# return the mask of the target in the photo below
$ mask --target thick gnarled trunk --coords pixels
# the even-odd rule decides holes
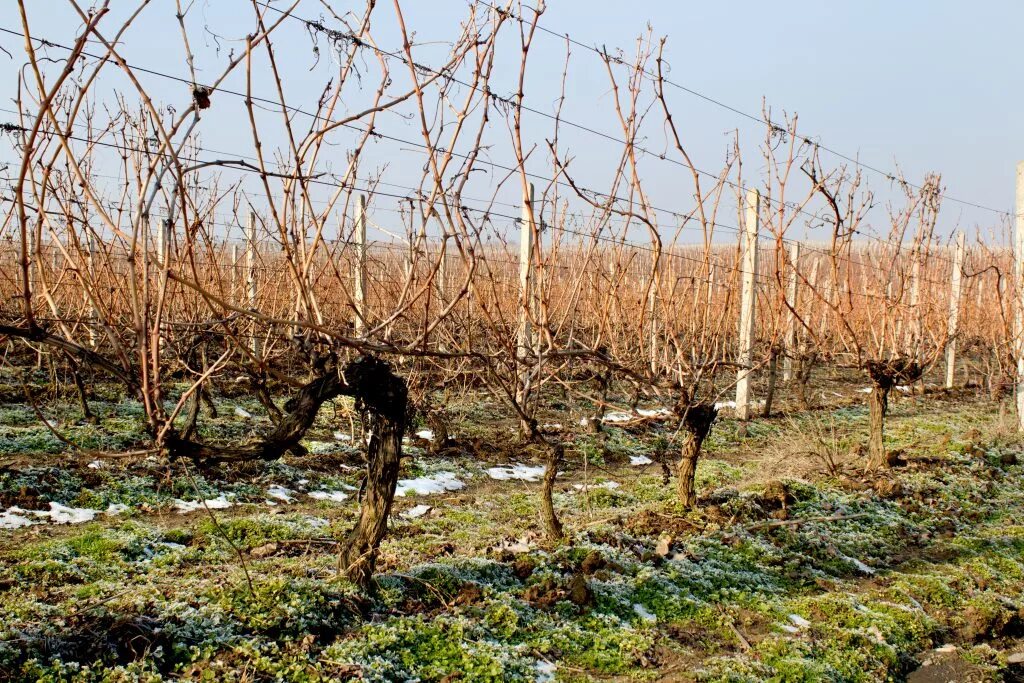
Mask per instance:
[[[712,405],[699,404],[688,407],[683,418],[684,438],[681,448],[681,457],[677,466],[677,490],[680,504],[685,509],[691,509],[696,506],[695,477],[698,459],[702,448],[703,442],[707,436],[717,415],[717,411]]]
[[[554,542],[561,541],[564,537],[563,527],[557,516],[553,503],[553,490],[559,467],[563,457],[563,448],[561,444],[555,444],[549,447],[542,485],[541,496],[541,512],[545,530],[549,541]]]
[[[359,520],[350,535],[340,558],[340,567],[350,579],[365,589],[369,587],[374,569],[380,544],[385,535],[397,484],[407,415],[408,390],[403,379],[394,374],[387,364],[373,357],[364,357],[355,360],[346,367],[344,373],[346,392],[354,396],[366,433],[370,435],[367,447],[367,464],[365,490],[361,505]]]
[[[917,361],[908,357],[899,356],[886,361],[868,361],[864,366],[873,383],[869,398],[869,411],[870,425],[867,469],[871,471],[889,467],[889,460],[884,444],[884,428],[888,405],[888,398],[893,387],[900,385],[908,385],[920,380],[923,374],[923,369]]]
[[[891,389],[887,386],[874,384],[869,395],[869,411],[870,425],[869,430],[868,469],[873,470],[887,467],[888,463],[887,455],[884,444],[884,427],[888,404],[888,397]]]

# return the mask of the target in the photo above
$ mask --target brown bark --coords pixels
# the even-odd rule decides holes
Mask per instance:
[[[300,389],[297,395],[284,404],[287,411],[270,434],[254,443],[238,446],[219,446],[200,443],[173,432],[169,433],[166,442],[168,453],[171,457],[186,457],[197,461],[212,462],[238,460],[274,460],[280,458],[285,452],[299,447],[299,443],[315,419],[323,403],[343,394],[351,393],[335,371],[310,381]]]
[[[809,410],[811,406],[809,395],[809,382],[817,357],[814,353],[802,355],[796,360],[794,374],[797,404],[800,410]]]
[[[875,384],[872,388],[869,398],[869,413],[870,417],[868,469],[873,470],[888,467],[888,462],[884,442],[884,426],[887,410],[890,387]]]
[[[771,415],[774,396],[776,386],[779,350],[778,347],[773,346],[770,351],[768,366],[768,381],[762,417],[767,418]]]
[[[79,366],[68,353],[69,369],[72,376],[81,410],[83,414],[83,420],[89,424],[98,424],[98,419],[92,412],[88,403],[86,386],[82,378]]]
[[[367,470],[359,520],[349,535],[346,547],[340,558],[340,567],[352,581],[366,589],[370,584],[380,544],[385,535],[398,479],[403,437],[407,423],[408,397],[407,386],[403,379],[394,374],[387,363],[372,357],[360,357],[345,368],[346,391],[355,397],[365,432],[370,435],[367,451]]]
[[[870,419],[868,459],[867,468],[871,470],[889,468],[889,462],[884,445],[884,427],[889,395],[894,386],[912,384],[922,377],[923,369],[914,359],[906,357],[898,357],[885,361],[867,361],[865,367],[873,383],[872,390],[869,396],[869,415]]]
[[[563,448],[561,444],[554,444],[548,449],[548,453],[541,491],[541,508],[544,525],[549,541],[554,542],[561,541],[564,537],[563,527],[557,516],[553,503],[553,490],[559,467],[563,457]]]
[[[691,406],[687,409],[683,420],[684,436],[681,452],[681,457],[677,467],[677,489],[680,503],[684,509],[691,509],[696,506],[695,477],[698,459],[704,441],[708,434],[717,415],[717,410],[711,405],[699,404]]]

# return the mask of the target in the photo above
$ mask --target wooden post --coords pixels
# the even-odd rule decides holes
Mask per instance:
[[[257,310],[257,274],[256,269],[257,265],[256,250],[257,246],[256,233],[256,217],[254,211],[250,211],[246,228],[246,305],[249,310]],[[261,352],[257,334],[258,326],[254,323],[251,327],[251,336],[250,345],[251,351],[255,358],[259,361]]]
[[[950,306],[947,331],[948,337],[946,349],[946,374],[945,387],[949,389],[953,388],[954,383],[957,339],[959,318],[965,243],[964,233],[959,232],[957,236],[952,270],[950,292]]]
[[[520,251],[520,305],[516,355],[526,359],[533,349],[533,335],[530,320],[532,308],[532,258],[535,229],[533,217],[534,185],[531,183],[523,198],[521,218]],[[517,389],[517,403],[523,409],[529,398],[531,381],[529,368],[523,365]],[[525,422],[521,425],[525,432],[530,428]]]
[[[367,232],[366,199],[365,193],[357,196],[356,216],[354,238],[356,250],[356,262],[354,270],[354,300],[356,311],[355,331],[359,335],[364,334],[366,329],[367,306],[366,301],[366,275],[367,251],[366,242]]]
[[[787,301],[789,308],[787,329],[784,347],[785,355],[783,361],[783,380],[789,382],[793,377],[793,356],[797,349],[797,317],[795,312],[797,308],[798,298],[798,264],[800,256],[800,242],[794,242],[790,249],[790,267],[787,294]]]
[[[1024,290],[1021,285],[1024,280],[1024,162],[1018,162],[1016,174],[1016,194],[1014,224],[1014,285],[1011,291],[1013,297],[1015,310],[1013,347],[1016,351],[1017,359],[1016,404],[1019,430],[1024,431],[1024,343]]]
[[[760,194],[755,188],[746,193],[744,230],[741,236],[741,249],[740,262],[742,287],[740,308],[738,372],[736,390],[736,413],[739,420],[747,420],[750,416],[750,382],[754,337],[756,289],[757,258]]]

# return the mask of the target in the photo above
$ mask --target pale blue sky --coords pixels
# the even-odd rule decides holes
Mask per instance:
[[[1022,110],[1017,58],[1020,26],[1024,25],[1024,2],[997,0],[969,4],[950,0],[828,2],[804,0],[780,2],[595,2],[552,0],[540,24],[585,43],[630,49],[649,23],[657,36],[666,35],[673,80],[745,111],[759,113],[763,96],[775,111],[799,112],[802,132],[875,166],[890,169],[897,161],[911,180],[919,180],[927,170],[942,172],[948,195],[1007,210],[1011,208],[1015,162],[1024,156],[1024,135],[1015,115]],[[727,131],[740,128],[747,164],[756,167],[762,131],[740,116],[677,91],[670,100],[699,166],[716,171],[727,146]],[[133,63],[185,76],[186,72],[172,0],[152,0],[125,42],[124,53]],[[203,73],[215,74],[225,58],[203,26],[223,37],[225,50],[253,27],[250,0],[196,0],[190,18],[198,65]],[[603,67],[594,55],[574,47],[567,117],[603,131],[616,132]],[[292,104],[311,107],[332,69],[325,58],[314,69],[307,34],[298,23],[279,34],[277,44]],[[466,0],[404,0],[403,8],[420,41],[449,39],[466,11]],[[245,114],[237,98],[217,97],[200,130],[205,146],[251,154],[252,142],[237,118]],[[550,112],[565,46],[553,36],[539,34],[529,73],[527,104]],[[620,152],[607,142],[579,132],[566,132],[566,144],[578,156],[580,178],[600,190],[606,175],[601,172]],[[35,34],[68,44],[79,22],[64,0],[26,0]],[[689,189],[682,169],[652,160],[643,167],[656,203],[682,208]],[[0,107],[9,108],[22,55],[20,38],[0,35],[0,45],[15,55],[14,61],[0,54]],[[997,215],[946,201],[941,231],[997,224]],[[185,86],[145,76],[149,90],[166,104],[188,102]],[[388,175],[400,180],[405,151],[379,149],[375,161],[391,164]],[[379,0],[376,24],[384,38],[396,36],[388,27],[394,16],[391,0]],[[0,27],[20,28],[16,1],[6,0],[0,7]],[[309,19],[323,16],[322,4],[315,0],[303,0],[297,13]],[[525,124],[539,145],[550,131],[544,119]],[[442,53],[428,45],[416,53],[424,62],[437,63]],[[413,139],[416,128],[396,119],[393,130]],[[125,85],[113,72],[100,99]],[[872,187],[886,197],[888,182],[869,173]],[[506,44],[502,66],[515,66],[514,45]],[[648,131],[651,149],[665,147],[658,129]],[[113,0],[114,15],[122,14],[137,3]],[[498,145],[491,158],[510,163],[511,159]],[[328,1],[342,12],[361,3]],[[262,93],[272,96],[272,85],[266,82]]]

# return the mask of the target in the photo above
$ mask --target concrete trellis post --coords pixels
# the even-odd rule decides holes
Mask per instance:
[[[246,228],[246,305],[249,310],[257,310],[257,278],[256,265],[257,257],[256,250],[257,246],[256,233],[256,212],[250,211]],[[258,360],[261,355],[260,343],[257,337],[257,325],[252,325],[251,351]]]
[[[795,312],[797,308],[798,298],[798,264],[800,257],[800,243],[796,242],[791,245],[790,252],[790,267],[787,291],[787,302],[789,307],[787,328],[785,339],[785,356],[783,362],[783,381],[791,381],[793,377],[793,356],[797,348],[797,317]]]
[[[1014,224],[1014,280],[1011,292],[1013,297],[1015,314],[1013,347],[1016,351],[1017,359],[1017,372],[1015,394],[1019,430],[1024,431],[1024,342],[1024,292],[1021,287],[1024,280],[1024,162],[1019,162],[1016,171],[1016,190]]]
[[[96,289],[96,245],[94,233],[90,232],[87,235],[87,269],[90,283],[94,290],[92,296],[86,295],[89,301],[90,315],[89,336],[91,348],[96,348],[98,339],[97,326],[99,323],[99,312],[95,303]]]
[[[523,198],[521,218],[520,249],[520,305],[516,352],[517,356],[527,357],[533,349],[533,333],[530,321],[532,306],[532,269],[535,228],[533,211],[534,201],[534,187],[531,183]],[[530,384],[529,370],[525,367],[521,374],[517,391],[517,403],[522,407],[529,400]]]
[[[742,287],[741,296],[739,333],[739,354],[738,361],[740,368],[737,375],[736,396],[736,411],[738,419],[747,420],[750,416],[750,381],[754,338],[757,262],[760,197],[758,190],[749,190],[746,195],[744,229],[741,235],[741,249],[740,262]]]
[[[366,243],[367,233],[366,198],[365,194],[359,194],[357,200],[354,239],[356,251],[356,261],[354,271],[354,302],[356,310],[355,332],[361,336],[366,330],[367,305],[366,298],[367,258],[367,247]]]
[[[957,236],[952,270],[950,290],[950,306],[947,331],[948,337],[946,349],[946,368],[945,387],[950,390],[954,385],[957,339],[959,319],[965,244],[964,234],[960,232]]]

